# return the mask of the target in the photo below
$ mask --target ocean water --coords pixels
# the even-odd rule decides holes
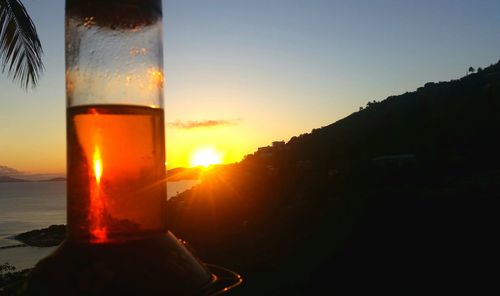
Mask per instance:
[[[20,182],[18,183],[0,183],[0,247],[19,244],[19,242],[7,238],[13,235],[30,230],[42,228],[55,224],[65,224],[66,218],[65,204],[66,194],[66,182]]]
[[[0,183],[0,264],[7,262],[13,265],[18,269],[30,268],[40,259],[51,253],[54,248],[21,247],[9,248],[1,248],[22,244],[11,237],[15,235],[30,230],[44,228],[54,224],[66,224],[66,182],[62,181],[59,182],[31,182],[9,183]],[[168,182],[167,187],[167,199],[194,186],[199,181],[195,180],[182,180],[184,181]]]

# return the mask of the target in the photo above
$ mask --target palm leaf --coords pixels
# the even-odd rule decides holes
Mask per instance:
[[[19,82],[22,88],[26,89],[30,86],[35,87],[43,70],[42,55],[42,46],[37,34],[36,29],[24,6],[17,0],[0,0],[0,64],[2,68],[2,73],[6,71],[9,77],[15,82]]]

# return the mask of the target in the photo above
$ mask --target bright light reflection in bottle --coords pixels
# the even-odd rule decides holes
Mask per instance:
[[[102,173],[102,163],[99,147],[96,147],[93,157],[94,167],[94,173],[96,182],[99,186]]]
[[[90,198],[90,209],[89,214],[90,228],[91,242],[98,243],[105,242],[108,240],[106,227],[104,225],[104,215],[105,211],[104,194],[101,188],[101,184],[100,183],[103,171],[102,160],[100,150],[98,146],[96,146],[93,155],[93,175],[96,183],[92,182]]]

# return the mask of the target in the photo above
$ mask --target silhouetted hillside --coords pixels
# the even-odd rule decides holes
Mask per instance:
[[[193,180],[196,180],[200,178],[204,173],[207,169],[207,168],[200,166],[196,167],[186,168],[181,167],[170,169],[167,172],[167,181]],[[212,165],[211,164],[210,169],[221,169],[225,167],[227,165]]]
[[[477,294],[497,287],[490,271],[499,263],[497,253],[499,246],[494,237],[500,223],[496,217],[500,202],[500,142],[495,140],[500,131],[500,63],[476,73],[451,82],[429,83],[414,92],[388,98],[380,102],[371,102],[366,108],[330,125],[291,139],[288,143],[265,148],[247,156],[241,163],[207,172],[201,184],[169,201],[169,226],[176,235],[188,241],[205,261],[234,269],[244,275],[245,283],[234,291],[234,295],[304,295],[337,294],[381,293],[421,295],[431,290],[441,294],[469,291]]]
[[[6,176],[4,176],[0,175],[0,183],[4,182],[8,183],[6,182],[30,182],[30,180],[28,180],[17,178]]]
[[[429,83],[415,91],[396,96],[392,96],[380,102],[370,103],[368,107],[328,126],[313,130],[312,133],[292,138],[287,145],[290,149],[289,157],[296,160],[305,159],[312,160],[315,166],[322,169],[333,168],[352,170],[352,166],[364,165],[376,156],[413,153],[423,165],[435,167],[460,167],[464,166],[483,167],[498,167],[500,159],[500,142],[495,139],[500,130],[500,63],[476,73],[450,82]]]
[[[37,181],[39,182],[57,182],[64,181],[68,180],[64,177],[57,177],[53,178],[40,180]]]
[[[199,178],[201,169],[196,167],[194,168],[184,168],[181,167],[177,168],[171,169],[167,171],[167,180],[170,181],[191,180],[195,180]]]

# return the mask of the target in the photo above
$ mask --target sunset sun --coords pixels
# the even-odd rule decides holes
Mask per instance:
[[[192,153],[190,162],[192,167],[200,166],[207,167],[214,164],[220,164],[221,162],[221,153],[215,150],[214,148],[210,147],[203,147],[205,148],[200,148],[196,150]]]

